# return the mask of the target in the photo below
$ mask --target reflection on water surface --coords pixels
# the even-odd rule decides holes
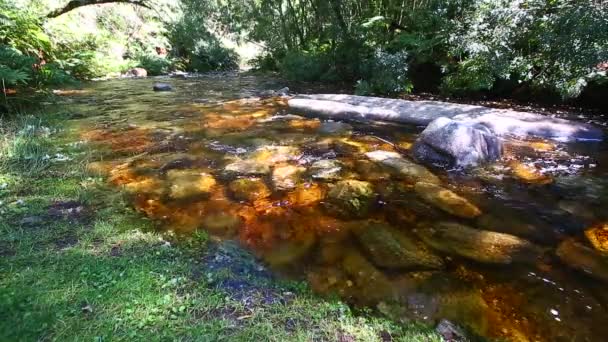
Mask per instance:
[[[219,238],[236,239],[285,276],[306,278],[314,289],[323,294],[337,294],[354,304],[372,306],[398,320],[432,322],[446,317],[484,336],[519,341],[601,341],[607,332],[608,223],[608,188],[605,146],[596,144],[567,145],[546,141],[509,141],[502,162],[469,172],[434,170],[413,163],[406,155],[421,128],[417,127],[330,122],[293,115],[281,99],[246,99],[263,88],[280,88],[270,80],[248,76],[224,76],[170,80],[176,91],[158,94],[151,91],[153,80],[118,80],[92,84],[88,91],[69,98],[85,117],[77,121],[83,139],[95,144],[101,158],[88,166],[91,171],[107,176],[110,183],[125,189],[136,209],[159,222],[162,228],[185,234],[201,228]]]

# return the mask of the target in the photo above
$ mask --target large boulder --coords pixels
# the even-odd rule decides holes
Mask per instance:
[[[432,225],[432,227],[417,229],[416,232],[421,239],[430,246],[442,252],[449,254],[456,255],[482,263],[504,264],[519,263],[534,263],[542,253],[542,249],[536,245],[524,239],[508,234],[480,230],[457,223],[447,222],[439,222]]]
[[[442,268],[444,264],[442,259],[438,256],[434,254],[422,245],[396,229],[380,222],[370,221],[358,223],[353,231],[360,244],[370,257],[372,262],[378,267],[394,269],[405,268],[434,269]]]
[[[444,117],[473,124],[481,124],[489,129],[498,136],[518,136],[527,137],[531,136],[554,139],[567,140],[603,140],[603,130],[588,124],[546,116],[541,114],[480,106],[434,101],[413,101],[351,95],[329,94],[315,94],[313,95],[301,95],[288,101],[290,108],[294,111],[303,113],[308,115],[333,119],[363,121],[388,121],[408,124],[427,125],[437,118]]]
[[[452,120],[448,118],[443,117],[437,119],[430,123],[427,127],[420,135],[413,148],[413,152],[414,156],[418,161],[429,164],[439,164],[443,166],[454,166],[463,167],[476,166],[481,164],[499,159],[502,153],[502,144],[499,138],[486,127],[480,124],[474,124]]]
[[[411,182],[417,182],[421,181],[429,183],[440,184],[440,179],[423,166],[419,165],[408,160],[403,157],[398,153],[394,152],[378,150],[378,151],[369,152],[365,154],[369,159],[379,164],[399,178],[401,178]]]

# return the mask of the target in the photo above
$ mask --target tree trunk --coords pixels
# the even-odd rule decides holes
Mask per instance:
[[[330,2],[332,9],[334,13],[344,39],[347,40],[349,39],[348,27],[344,18],[342,14],[342,4],[341,0],[332,0],[328,1]]]
[[[151,8],[142,0],[72,0],[65,6],[61,8],[55,10],[46,15],[47,18],[54,18],[64,14],[77,8],[85,6],[102,4],[109,3],[126,3],[141,6],[147,8]]]

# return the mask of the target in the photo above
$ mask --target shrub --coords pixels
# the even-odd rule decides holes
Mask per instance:
[[[158,56],[152,55],[140,55],[136,60],[136,67],[144,68],[151,76],[161,75],[169,73],[173,68],[172,61],[166,58]]]
[[[239,56],[234,50],[224,47],[218,42],[213,41],[211,42],[201,42],[199,45],[191,55],[189,69],[195,71],[201,72],[214,71],[222,71],[237,70],[239,67]]]
[[[282,59],[279,64],[279,69],[289,80],[304,81],[317,81],[321,80],[322,76],[328,72],[330,68],[326,57],[318,53],[312,53],[304,51],[296,51],[292,52],[288,52]]]
[[[403,51],[392,53],[380,50],[377,50],[373,56],[366,63],[367,67],[363,75],[363,79],[358,82],[356,86],[356,93],[362,95],[374,94],[381,95],[385,94],[410,93],[413,87],[411,82],[408,77],[408,54]]]

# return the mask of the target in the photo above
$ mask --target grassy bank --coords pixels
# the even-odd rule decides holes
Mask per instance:
[[[232,243],[212,241],[205,233],[179,238],[155,231],[155,224],[130,209],[121,193],[106,186],[105,180],[88,175],[85,170],[86,162],[96,154],[70,130],[68,112],[32,116],[20,115],[18,119],[1,121],[0,149],[0,341],[113,341],[117,340],[256,341],[385,341],[389,340],[420,341],[440,340],[430,330],[417,326],[403,327],[367,313],[355,313],[340,301],[317,298],[304,283],[278,280],[251,256]]]

